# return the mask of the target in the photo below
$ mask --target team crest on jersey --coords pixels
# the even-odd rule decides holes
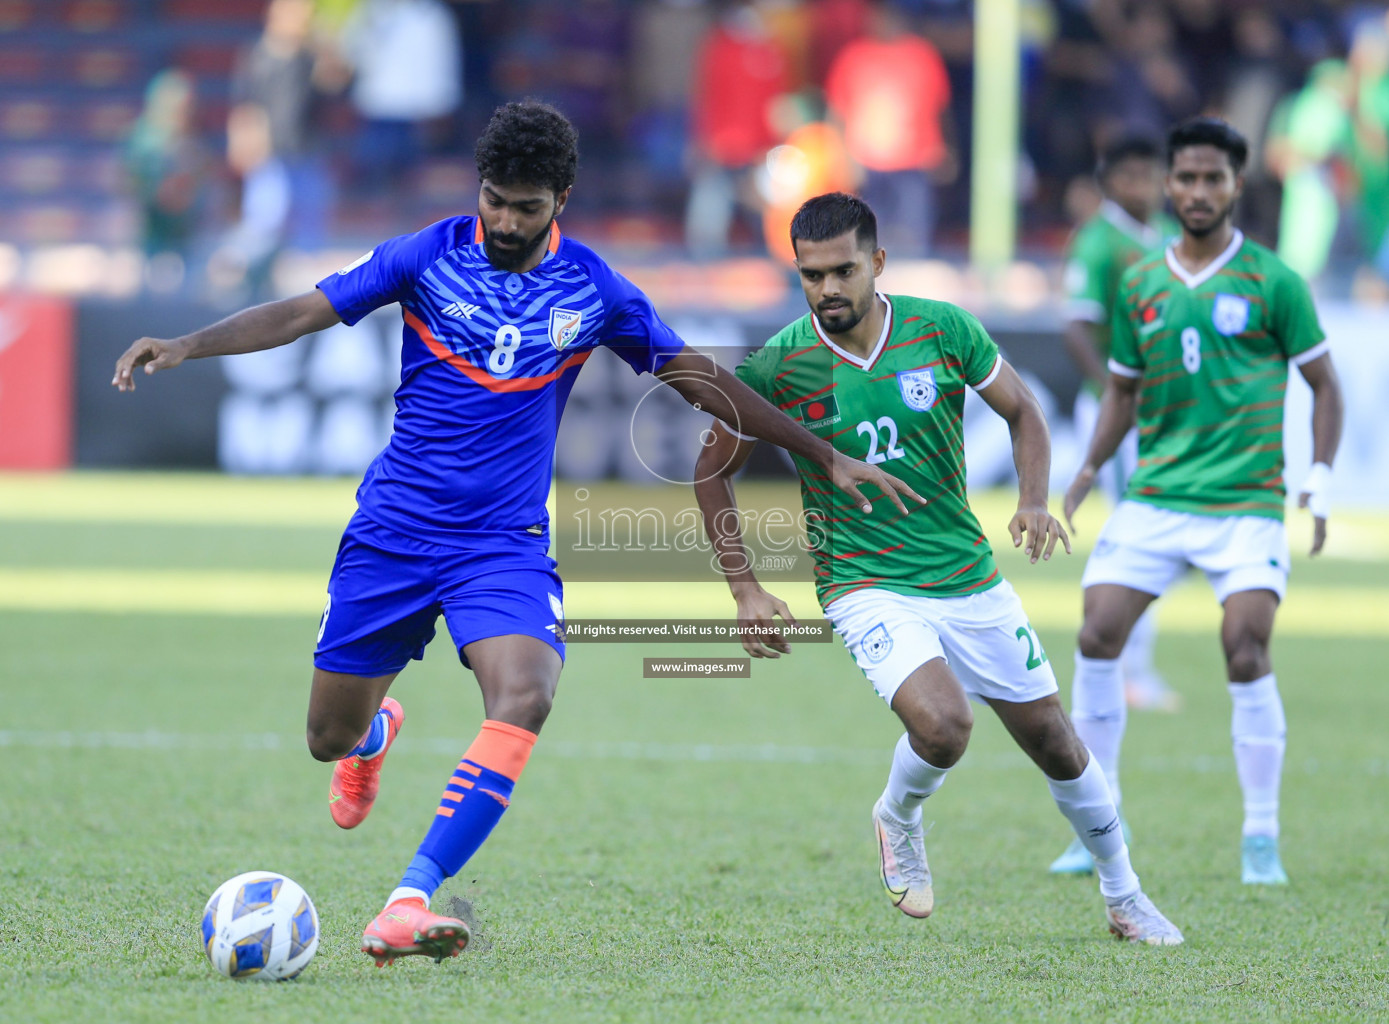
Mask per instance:
[[[582,313],[578,311],[556,308],[551,308],[548,336],[551,343],[557,351],[561,351],[578,337],[582,321]]]
[[[872,663],[877,664],[884,660],[892,650],[893,640],[883,624],[879,623],[866,634],[862,642],[861,647],[865,657]]]
[[[1241,296],[1219,293],[1215,297],[1212,315],[1213,323],[1217,331],[1226,336],[1241,334],[1246,328],[1249,320],[1250,306],[1249,300]]]
[[[896,375],[904,403],[911,409],[921,412],[928,411],[934,404],[938,396],[938,389],[935,381],[933,368],[928,368],[900,372]]]

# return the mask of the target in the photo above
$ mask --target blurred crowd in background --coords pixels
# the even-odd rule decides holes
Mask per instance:
[[[967,247],[975,8],[969,0],[128,0],[0,0],[0,241],[12,249],[76,242],[144,247],[144,285],[159,292],[186,289],[191,279],[252,297],[265,293],[278,254],[358,246],[475,207],[472,143],[497,103],[530,96],[555,102],[581,130],[581,167],[565,228],[604,250],[706,261],[734,254],[789,258],[785,226],[803,198],[832,189],[860,190],[879,211],[884,243],[895,256],[961,258]],[[1227,117],[1253,144],[1240,225],[1314,279],[1331,269],[1366,295],[1382,294],[1389,275],[1389,23],[1384,4],[1306,0],[1022,0],[1021,251],[1035,260],[1058,255],[1072,226],[1096,209],[1095,155],[1118,134],[1162,134],[1171,123],[1202,111]]]

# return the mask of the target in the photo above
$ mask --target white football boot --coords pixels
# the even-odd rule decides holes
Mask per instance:
[[[879,850],[881,879],[891,903],[906,915],[917,918],[926,918],[932,913],[934,902],[931,876],[924,848],[924,830],[920,821],[914,826],[908,826],[887,815],[880,799],[873,808],[873,822]]]
[[[1163,915],[1140,889],[1128,897],[1111,904],[1106,900],[1106,916],[1110,931],[1119,939],[1161,946],[1175,946],[1184,943],[1184,938],[1180,930]]]

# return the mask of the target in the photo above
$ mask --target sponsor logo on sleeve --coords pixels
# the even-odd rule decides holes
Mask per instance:
[[[374,255],[374,248],[373,248],[349,264],[337,271],[337,275],[345,275],[362,266],[372,259]]]
[[[932,367],[915,370],[898,372],[897,378],[904,403],[911,409],[920,412],[928,411],[934,404],[938,396],[938,390]]]

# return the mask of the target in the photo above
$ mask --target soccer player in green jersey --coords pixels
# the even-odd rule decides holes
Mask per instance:
[[[875,291],[885,260],[872,210],[858,198],[833,192],[808,200],[790,227],[801,281],[811,311],[749,356],[737,370],[738,378],[844,453],[890,468],[928,501],[904,515],[880,507],[855,519],[852,508],[831,492],[819,467],[797,457],[820,604],[866,677],[907,728],[894,753],[885,790],[873,809],[882,881],[893,904],[910,916],[924,918],[934,909],[933,886],[924,848],[922,807],[964,752],[974,721],[968,697],[988,704],[1043,772],[1058,807],[1094,857],[1110,929],[1123,938],[1160,945],[1181,944],[1183,935],[1153,905],[1139,885],[1103,772],[1077,737],[1058,699],[1056,677],[1016,594],[1000,573],[966,496],[962,422],[965,388],[971,387],[1010,425],[1021,496],[1008,531],[1034,564],[1070,539],[1046,508],[1050,434],[1037,401],[975,318],[952,304]],[[731,477],[746,461],[756,442],[732,426],[716,421],[697,465],[695,490],[719,562],[737,601],[739,621],[752,629],[743,644],[754,657],[775,657],[789,649],[773,620],[794,621],[786,604],[759,586],[741,539]]]
[[[1075,430],[1083,445],[1094,434],[1107,367],[1114,302],[1123,272],[1177,234],[1177,223],[1161,211],[1164,200],[1161,151],[1157,143],[1144,136],[1124,136],[1105,148],[1096,175],[1105,197],[1098,213],[1078,229],[1068,248],[1065,275],[1067,302],[1066,347],[1084,378],[1073,409]],[[1179,699],[1155,668],[1156,609],[1151,607],[1135,623],[1121,656],[1126,705],[1138,709],[1177,710]],[[1116,505],[1138,462],[1137,430],[1128,431],[1112,458],[1098,471],[1097,484]],[[1090,874],[1093,870],[1092,858],[1078,839],[1050,864],[1052,874]],[[1090,746],[1092,731],[1106,729],[1104,722],[1096,727],[1086,705],[1073,703],[1071,713],[1078,736]],[[1110,779],[1111,792],[1122,812],[1121,794],[1116,779]]]
[[[1122,274],[1142,257],[1177,235],[1177,224],[1163,210],[1163,179],[1160,146],[1148,136],[1134,135],[1119,138],[1104,150],[1096,174],[1104,198],[1097,214],[1078,228],[1070,243],[1066,258],[1065,283],[1067,298],[1065,344],[1084,380],[1073,407],[1076,436],[1087,440],[1093,433],[1107,369],[1113,303]],[[1156,672],[1153,655],[1157,632],[1152,608],[1136,623],[1122,657],[1128,703],[1136,709],[1176,710],[1178,697]],[[1109,462],[1101,468],[1097,481],[1112,502],[1117,503],[1137,463],[1137,434],[1130,430]],[[1059,860],[1052,870],[1091,870],[1087,860],[1080,868],[1065,868]],[[1085,739],[1085,720],[1075,716],[1076,730]]]
[[[1246,141],[1225,122],[1201,117],[1178,126],[1169,134],[1166,188],[1182,228],[1178,240],[1128,270],[1118,292],[1105,392],[1087,457],[1064,499],[1068,521],[1136,418],[1140,459],[1122,500],[1098,536],[1084,574],[1084,621],[1079,635],[1072,712],[1092,719],[1087,741],[1116,787],[1125,702],[1118,658],[1135,620],[1189,565],[1203,570],[1224,610],[1221,633],[1233,706],[1232,733],[1235,760],[1244,800],[1242,879],[1247,884],[1286,884],[1278,849],[1278,807],[1286,721],[1269,654],[1270,635],[1290,568],[1284,522],[1284,398],[1289,364],[1297,367],[1313,391],[1313,466],[1299,499],[1315,516],[1313,555],[1325,542],[1329,474],[1341,432],[1342,400],[1329,352],[1306,284],[1270,251],[1246,239],[1230,222],[1248,152]]]

